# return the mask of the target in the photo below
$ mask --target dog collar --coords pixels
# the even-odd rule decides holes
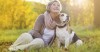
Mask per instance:
[[[66,24],[62,26],[58,26],[58,28],[62,28],[66,26]]]

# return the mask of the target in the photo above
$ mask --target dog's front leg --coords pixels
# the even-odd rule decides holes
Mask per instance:
[[[65,38],[65,49],[68,49],[69,43],[69,38]]]
[[[61,44],[59,39],[57,39],[58,46],[60,49]]]

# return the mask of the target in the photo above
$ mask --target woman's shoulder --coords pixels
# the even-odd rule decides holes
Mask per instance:
[[[41,14],[37,17],[40,18],[44,18],[44,14]]]
[[[44,22],[44,14],[40,14],[37,19],[36,21],[38,22],[42,22],[40,23]]]

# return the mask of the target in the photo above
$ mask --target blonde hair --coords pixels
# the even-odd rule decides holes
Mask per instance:
[[[58,2],[60,5],[60,12],[62,10],[62,6],[59,0],[55,0],[50,2],[49,2],[46,7],[47,12],[50,12],[50,7],[54,2]]]

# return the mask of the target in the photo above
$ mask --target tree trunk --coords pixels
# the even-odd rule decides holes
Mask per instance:
[[[99,28],[100,28],[100,0],[94,0],[94,27]]]

